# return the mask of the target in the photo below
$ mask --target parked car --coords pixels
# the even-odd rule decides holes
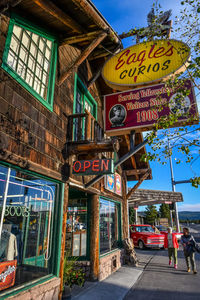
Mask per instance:
[[[155,248],[163,248],[164,246],[164,238],[165,238],[164,234],[159,234],[155,233],[151,225],[130,225],[130,237],[132,238],[134,245],[135,246],[140,248],[141,249],[146,248],[144,247]]]
[[[168,232],[168,231],[167,227],[166,227],[162,225],[157,225],[159,226],[156,226],[158,230],[159,230],[161,234],[167,234]],[[178,241],[180,240],[182,235],[184,234],[180,232],[177,232],[173,230],[173,234],[174,232]]]

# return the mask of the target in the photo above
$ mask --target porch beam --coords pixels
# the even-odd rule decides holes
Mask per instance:
[[[141,143],[136,146],[135,145],[135,131],[131,131],[130,140],[130,151],[119,159],[114,165],[114,167],[115,169],[128,159],[133,155],[134,155],[148,143],[148,139],[146,139]],[[91,186],[101,179],[104,175],[100,174],[102,175],[98,175],[87,183],[85,186],[87,188]]]
[[[133,156],[130,157],[133,168],[133,169],[137,169],[135,157]],[[127,144],[128,150],[129,152],[130,150],[130,139],[128,135],[126,133],[125,138]],[[136,176],[136,180],[139,180],[139,177],[137,173],[134,175]]]
[[[137,169],[131,170],[133,169],[129,170],[124,170],[125,174],[128,176],[134,175],[132,176],[136,175],[134,176],[139,175],[146,173],[149,169],[147,168],[143,169]]]
[[[100,30],[99,31],[95,31],[79,35],[71,37],[65,38],[61,41],[59,45],[61,46],[64,45],[68,44],[72,44],[84,41],[92,40],[97,36],[102,33],[104,32]]]
[[[105,38],[108,34],[105,32],[103,32],[94,40],[92,42],[82,53],[77,59],[61,76],[59,80],[58,81],[58,85],[60,85],[67,79],[73,68],[78,67],[89,55]]]
[[[88,80],[87,87],[89,88],[98,78],[101,74],[102,69],[102,65],[99,69],[89,81]]]
[[[101,51],[99,50],[95,52],[87,59],[90,61],[100,58],[109,56],[110,54],[110,53],[103,50]]]
[[[113,144],[111,140],[107,140],[109,141],[99,142],[91,142],[83,144],[77,144],[74,142],[69,143],[67,146],[67,151],[70,155],[75,154],[82,154],[91,152],[95,153],[108,152],[112,152],[114,151],[113,146]]]
[[[150,170],[148,171],[147,171],[137,183],[138,184],[134,184],[136,185],[128,192],[126,196],[126,200],[128,200],[130,197],[141,184],[149,175],[150,174]]]
[[[48,0],[31,0],[45,11],[56,18],[57,19],[75,32],[79,33],[83,33],[83,30],[80,25],[69,16],[62,10],[59,8],[52,2]]]

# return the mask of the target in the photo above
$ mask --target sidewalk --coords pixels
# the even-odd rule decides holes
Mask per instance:
[[[74,287],[72,291],[72,295],[71,299],[74,300],[123,300],[126,295],[131,288],[137,281],[140,277],[145,267],[153,257],[152,253],[149,253],[149,251],[145,251],[138,255],[139,262],[139,267],[131,267],[126,265],[122,267],[114,273],[104,280],[100,282],[86,282],[84,288]]]
[[[188,273],[187,270],[183,252],[182,250],[178,251],[178,268],[177,270],[168,264],[169,260],[166,250],[161,250],[155,254],[147,265],[139,280],[130,290],[125,297],[124,300],[145,300],[143,299],[154,300],[200,300],[200,255],[197,253],[195,254],[198,274],[194,275],[193,272]]]

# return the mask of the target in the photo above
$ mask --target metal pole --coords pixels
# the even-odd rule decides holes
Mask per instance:
[[[134,208],[135,212],[135,224],[137,225],[138,222],[137,221],[138,216],[137,212],[137,208],[136,207]]]
[[[170,165],[171,177],[172,191],[175,192],[175,184],[173,171],[172,158],[170,153],[169,157]],[[178,203],[174,202],[175,217],[176,223],[176,229],[179,233],[180,231],[180,227],[179,222],[178,211],[177,204]],[[169,137],[168,140],[168,149],[170,152],[170,146]],[[172,220],[171,221],[172,223]]]
[[[173,229],[173,217],[172,210],[170,210],[170,216],[171,226]]]

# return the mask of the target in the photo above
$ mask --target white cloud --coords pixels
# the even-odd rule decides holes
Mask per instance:
[[[178,210],[181,211],[200,211],[200,203],[196,204],[179,204],[178,206]]]

